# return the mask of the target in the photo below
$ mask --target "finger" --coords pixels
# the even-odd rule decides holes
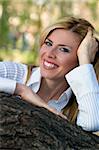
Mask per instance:
[[[86,36],[91,37],[93,36],[93,32],[92,27],[91,29],[89,26],[88,31]]]
[[[59,117],[60,116],[65,119],[68,120],[67,116],[66,116],[61,113],[59,113]]]
[[[54,108],[49,108],[49,112],[50,111],[55,114],[62,117],[63,118],[67,120],[68,120],[67,117],[60,112],[59,112]]]

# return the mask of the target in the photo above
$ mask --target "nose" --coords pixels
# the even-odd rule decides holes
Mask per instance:
[[[47,56],[50,58],[56,58],[56,54],[57,54],[56,50],[56,46],[55,48],[54,46],[50,48],[47,52]]]

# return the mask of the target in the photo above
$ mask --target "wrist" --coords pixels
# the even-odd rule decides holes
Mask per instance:
[[[79,65],[88,64],[92,63],[91,62],[89,57],[85,54],[78,54],[78,57]]]
[[[17,95],[21,96],[24,91],[24,90],[23,86],[25,86],[19,83],[16,83],[16,87],[14,93],[16,95]]]

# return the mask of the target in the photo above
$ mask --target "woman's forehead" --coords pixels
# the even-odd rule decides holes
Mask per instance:
[[[70,41],[81,41],[80,36],[76,33],[71,31],[71,30],[60,29],[56,29],[52,31],[47,38],[50,38],[54,40],[55,39],[60,41],[64,41],[64,42],[69,40]]]
[[[56,44],[54,45],[60,45],[58,46],[62,45],[65,45],[73,49],[77,49],[81,41],[81,40],[77,34],[69,30],[61,29],[57,29],[55,30],[46,38],[52,41],[52,43]]]

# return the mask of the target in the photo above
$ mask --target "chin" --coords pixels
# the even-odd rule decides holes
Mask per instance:
[[[44,78],[52,78],[51,75],[50,75],[46,73],[41,72],[41,76]]]

